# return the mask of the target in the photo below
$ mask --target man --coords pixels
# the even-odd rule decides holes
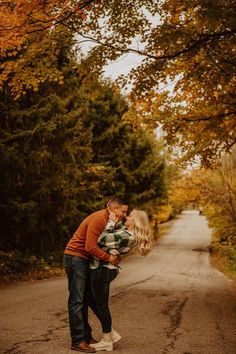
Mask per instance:
[[[74,350],[89,353],[95,352],[95,350],[88,345],[95,342],[91,334],[91,328],[88,323],[88,312],[86,297],[86,283],[89,270],[89,258],[92,256],[104,261],[117,265],[121,259],[117,256],[109,254],[100,248],[98,246],[98,239],[105,227],[109,217],[109,213],[112,212],[116,215],[119,220],[125,217],[128,209],[128,206],[121,200],[114,197],[107,204],[105,209],[94,212],[84,219],[65,248],[64,257],[64,264],[68,279],[69,296],[68,303],[70,330],[72,342],[71,349]]]

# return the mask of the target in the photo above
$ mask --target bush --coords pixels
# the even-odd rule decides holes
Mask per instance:
[[[8,252],[0,252],[0,265],[1,281],[15,280],[24,277],[31,277],[35,279],[41,279],[52,273],[52,269],[54,268],[62,267],[62,255],[51,255],[45,258],[43,257],[37,257],[34,255],[24,254],[16,250]],[[45,276],[43,275],[45,272]]]
[[[218,237],[212,240],[211,247],[212,253],[217,256],[217,263],[222,265],[226,271],[232,273],[230,274],[236,275],[236,247],[235,242],[231,242],[226,236],[221,236],[220,239],[218,235]]]

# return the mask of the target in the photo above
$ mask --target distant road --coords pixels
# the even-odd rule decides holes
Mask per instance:
[[[121,262],[122,271],[112,285],[111,309],[113,314],[114,326],[122,336],[122,340],[114,348],[115,353],[132,354],[236,354],[236,296],[234,284],[226,277],[210,266],[208,253],[204,251],[210,240],[210,233],[204,216],[200,216],[194,212],[185,212],[172,223],[166,234],[162,236],[150,255],[146,257],[136,256],[129,257]],[[70,348],[70,342],[67,317],[67,282],[64,278],[7,286],[0,289],[1,339],[0,352],[6,354],[65,354],[74,353]],[[101,333],[99,323],[91,313],[91,323],[94,328],[94,336],[98,339]]]

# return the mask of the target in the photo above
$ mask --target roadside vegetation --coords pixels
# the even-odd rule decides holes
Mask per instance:
[[[212,256],[213,263],[219,267],[219,269],[225,272],[236,279],[236,149],[233,147],[231,154],[226,154],[219,160],[215,164],[211,169],[197,169],[183,175],[172,187],[170,194],[170,199],[174,199],[177,204],[182,208],[191,207],[199,210],[207,218],[209,226],[212,230],[212,241],[208,248]]]

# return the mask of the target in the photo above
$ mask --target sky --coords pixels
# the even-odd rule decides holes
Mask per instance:
[[[109,77],[113,79],[117,79],[119,75],[123,74],[126,75],[134,68],[138,66],[141,62],[143,58],[137,54],[131,53],[127,53],[115,61],[111,63],[104,68],[105,70],[104,75],[105,77]]]
[[[141,62],[143,60],[143,56],[133,53],[126,53],[120,57],[116,60],[110,63],[103,68],[104,72],[104,77],[112,79],[114,81],[121,75],[128,75],[128,74],[132,69],[137,67]],[[92,42],[88,41],[89,42],[83,41],[80,45],[80,49],[83,54],[87,54],[96,44]],[[124,90],[126,92],[130,90],[131,86],[127,85]]]
[[[143,56],[133,53],[127,53],[122,56],[108,65],[104,67],[104,76],[115,80],[121,75],[127,75],[132,69],[137,67],[141,63],[144,58]],[[150,12],[143,8],[143,11],[147,18],[150,22],[151,26],[155,27],[161,23],[161,17],[157,14],[154,16],[151,15]],[[85,42],[87,41],[83,41],[80,45],[81,52],[85,54],[92,48],[97,45],[91,41]],[[131,47],[138,49],[143,48],[143,43],[139,40],[134,38]],[[127,86],[126,89],[132,88],[131,86]]]

